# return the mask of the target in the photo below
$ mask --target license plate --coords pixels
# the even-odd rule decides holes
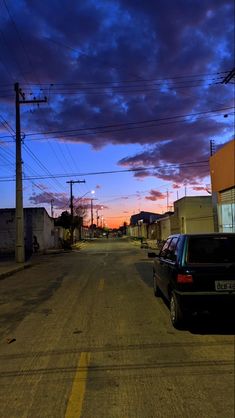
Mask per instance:
[[[235,280],[231,280],[233,281],[215,281],[215,289],[218,291],[235,291]]]

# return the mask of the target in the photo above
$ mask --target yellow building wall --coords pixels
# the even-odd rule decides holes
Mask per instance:
[[[179,226],[179,233],[193,233],[214,232],[213,212],[212,207],[212,201],[211,196],[195,196],[193,197],[185,197],[175,202],[174,203],[176,217],[178,218]]]
[[[210,157],[210,169],[212,189],[213,192],[217,192],[231,188],[235,185],[235,139],[226,144],[218,151],[214,155]]]

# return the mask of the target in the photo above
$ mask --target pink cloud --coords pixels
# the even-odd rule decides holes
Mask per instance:
[[[154,201],[161,200],[165,199],[166,198],[165,194],[162,193],[158,191],[154,190],[150,190],[150,196],[146,196],[145,199],[148,200]]]

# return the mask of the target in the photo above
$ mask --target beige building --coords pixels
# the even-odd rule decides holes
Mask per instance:
[[[215,230],[222,232],[235,232],[235,139],[227,143],[210,158],[210,167],[212,190],[214,217]]]
[[[174,213],[175,221],[173,227],[172,233],[193,233],[214,232],[213,211],[212,204],[212,200],[211,196],[186,196],[174,202]]]
[[[193,233],[214,232],[213,214],[212,205],[212,200],[211,196],[192,196],[190,197],[186,196],[174,202],[174,211],[172,214],[168,214],[155,222],[158,226],[157,231],[157,239],[162,240],[166,240],[168,236],[172,234],[187,233]]]
[[[166,216],[163,217],[157,221],[156,220],[157,230],[157,239],[160,240],[166,240],[168,236],[175,233],[179,233],[178,222],[178,220],[175,215],[173,211],[172,213],[167,213]]]
[[[172,234],[189,233],[199,233],[214,232],[213,212],[212,203],[212,196],[186,196],[174,202],[174,212],[170,213],[169,212],[151,224],[147,225],[139,223],[137,226],[128,226],[128,234],[133,237],[143,237],[151,240],[162,241],[166,240],[168,236]]]

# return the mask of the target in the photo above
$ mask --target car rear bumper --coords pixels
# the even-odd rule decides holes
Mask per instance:
[[[210,292],[183,292],[175,290],[177,296],[179,301],[184,308],[190,310],[215,310],[222,306],[224,309],[229,310],[233,309],[235,312],[235,292],[214,292],[216,291]]]

